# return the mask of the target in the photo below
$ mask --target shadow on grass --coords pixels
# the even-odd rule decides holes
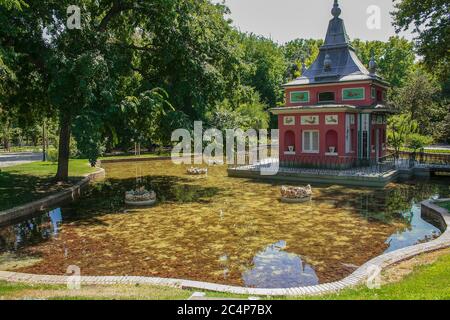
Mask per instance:
[[[50,195],[62,190],[72,185],[79,180],[75,178],[70,180],[68,184],[56,184],[54,180],[53,176],[39,176],[15,174],[7,172],[0,172],[0,211],[8,209],[34,201]]]

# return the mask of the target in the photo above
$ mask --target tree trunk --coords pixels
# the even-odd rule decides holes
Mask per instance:
[[[69,167],[70,145],[71,127],[70,129],[71,123],[71,116],[67,114],[62,114],[60,121],[59,143],[58,160],[58,168],[56,176],[56,180],[66,182],[68,181]]]

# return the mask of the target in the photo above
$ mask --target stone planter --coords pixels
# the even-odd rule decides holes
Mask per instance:
[[[307,202],[311,200],[311,196],[307,197],[301,198],[286,198],[282,197],[281,200],[281,202],[286,203],[300,203]]]
[[[155,204],[156,203],[156,199],[152,200],[142,201],[137,201],[125,200],[125,204],[132,206],[151,206]]]
[[[151,206],[155,204],[157,199],[156,198],[156,194],[153,190],[149,191],[145,190],[144,188],[140,188],[140,189],[126,192],[125,197],[125,204],[133,206]]]

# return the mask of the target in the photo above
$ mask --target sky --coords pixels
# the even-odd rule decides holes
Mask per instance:
[[[230,17],[233,21],[233,25],[244,32],[250,32],[267,37],[281,44],[297,38],[310,38],[321,39],[325,36],[329,20],[332,18],[331,11],[333,4],[333,0],[225,0],[225,4],[229,7],[232,13]],[[391,36],[395,35],[395,31],[390,14],[394,9],[392,0],[338,0],[342,11],[341,17],[345,22],[347,32],[351,39],[374,40],[386,41]],[[379,10],[379,29],[375,20],[370,19],[374,27],[370,28],[366,24],[375,11],[367,13],[369,6],[377,6]],[[407,32],[399,34],[411,40],[414,36]]]

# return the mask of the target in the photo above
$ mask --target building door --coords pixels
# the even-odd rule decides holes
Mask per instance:
[[[380,129],[376,129],[375,138],[376,157],[376,161],[378,162],[380,158]]]

